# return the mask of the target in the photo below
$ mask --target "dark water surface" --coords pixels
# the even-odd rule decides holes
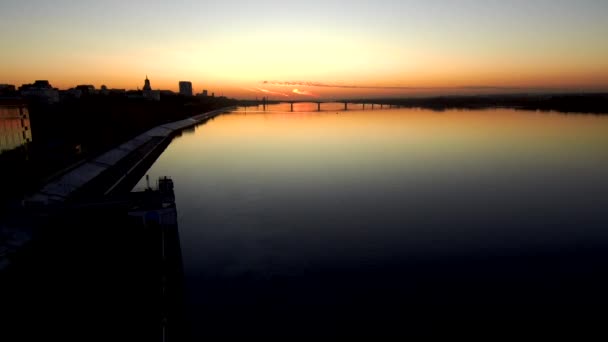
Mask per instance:
[[[166,175],[174,178],[187,288],[187,304],[195,341],[207,336],[274,334],[344,334],[393,331],[438,320],[473,319],[605,319],[608,300],[608,117],[504,110],[454,111],[439,112],[411,109],[335,112],[280,112],[237,111],[218,118],[176,138],[149,171],[151,180]]]

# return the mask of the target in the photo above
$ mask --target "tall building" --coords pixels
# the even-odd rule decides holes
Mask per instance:
[[[179,92],[181,95],[188,96],[193,96],[193,94],[192,83],[188,81],[180,81],[179,84]]]

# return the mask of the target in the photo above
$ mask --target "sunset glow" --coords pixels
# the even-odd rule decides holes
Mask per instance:
[[[80,84],[132,89],[142,86],[146,74],[151,78],[153,88],[176,90],[179,80],[192,80],[195,93],[207,89],[218,95],[249,98],[268,96],[274,98],[385,96],[542,91],[608,91],[608,45],[604,34],[608,31],[608,1],[466,1],[312,1],[293,3],[274,1],[249,2],[236,0],[216,2],[183,1],[171,2],[149,1],[67,1],[7,0],[0,4],[0,42],[4,48],[0,60],[0,82],[19,85],[47,78],[55,87],[68,88]]]

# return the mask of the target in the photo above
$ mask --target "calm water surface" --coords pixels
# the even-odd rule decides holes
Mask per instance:
[[[240,111],[222,116],[176,138],[149,171],[151,179],[166,175],[174,178],[186,278],[188,308],[196,337],[275,331],[344,331],[363,324],[374,329],[426,319],[509,317],[581,317],[591,315],[608,302],[603,290],[606,284],[608,228],[608,117],[504,110],[452,111],[439,112],[411,109],[340,111],[341,104],[321,112],[287,112],[289,106],[281,105],[268,112]],[[301,105],[295,111],[317,109]]]

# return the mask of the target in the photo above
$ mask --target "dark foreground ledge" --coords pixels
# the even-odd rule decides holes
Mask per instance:
[[[0,272],[0,327],[0,341],[33,341],[61,335],[61,340],[75,341],[82,340],[172,341],[184,340],[183,296],[183,273],[176,209],[171,186],[168,193],[148,191],[115,196],[105,201],[73,203],[43,214],[37,219],[33,240],[13,257],[10,266]]]

